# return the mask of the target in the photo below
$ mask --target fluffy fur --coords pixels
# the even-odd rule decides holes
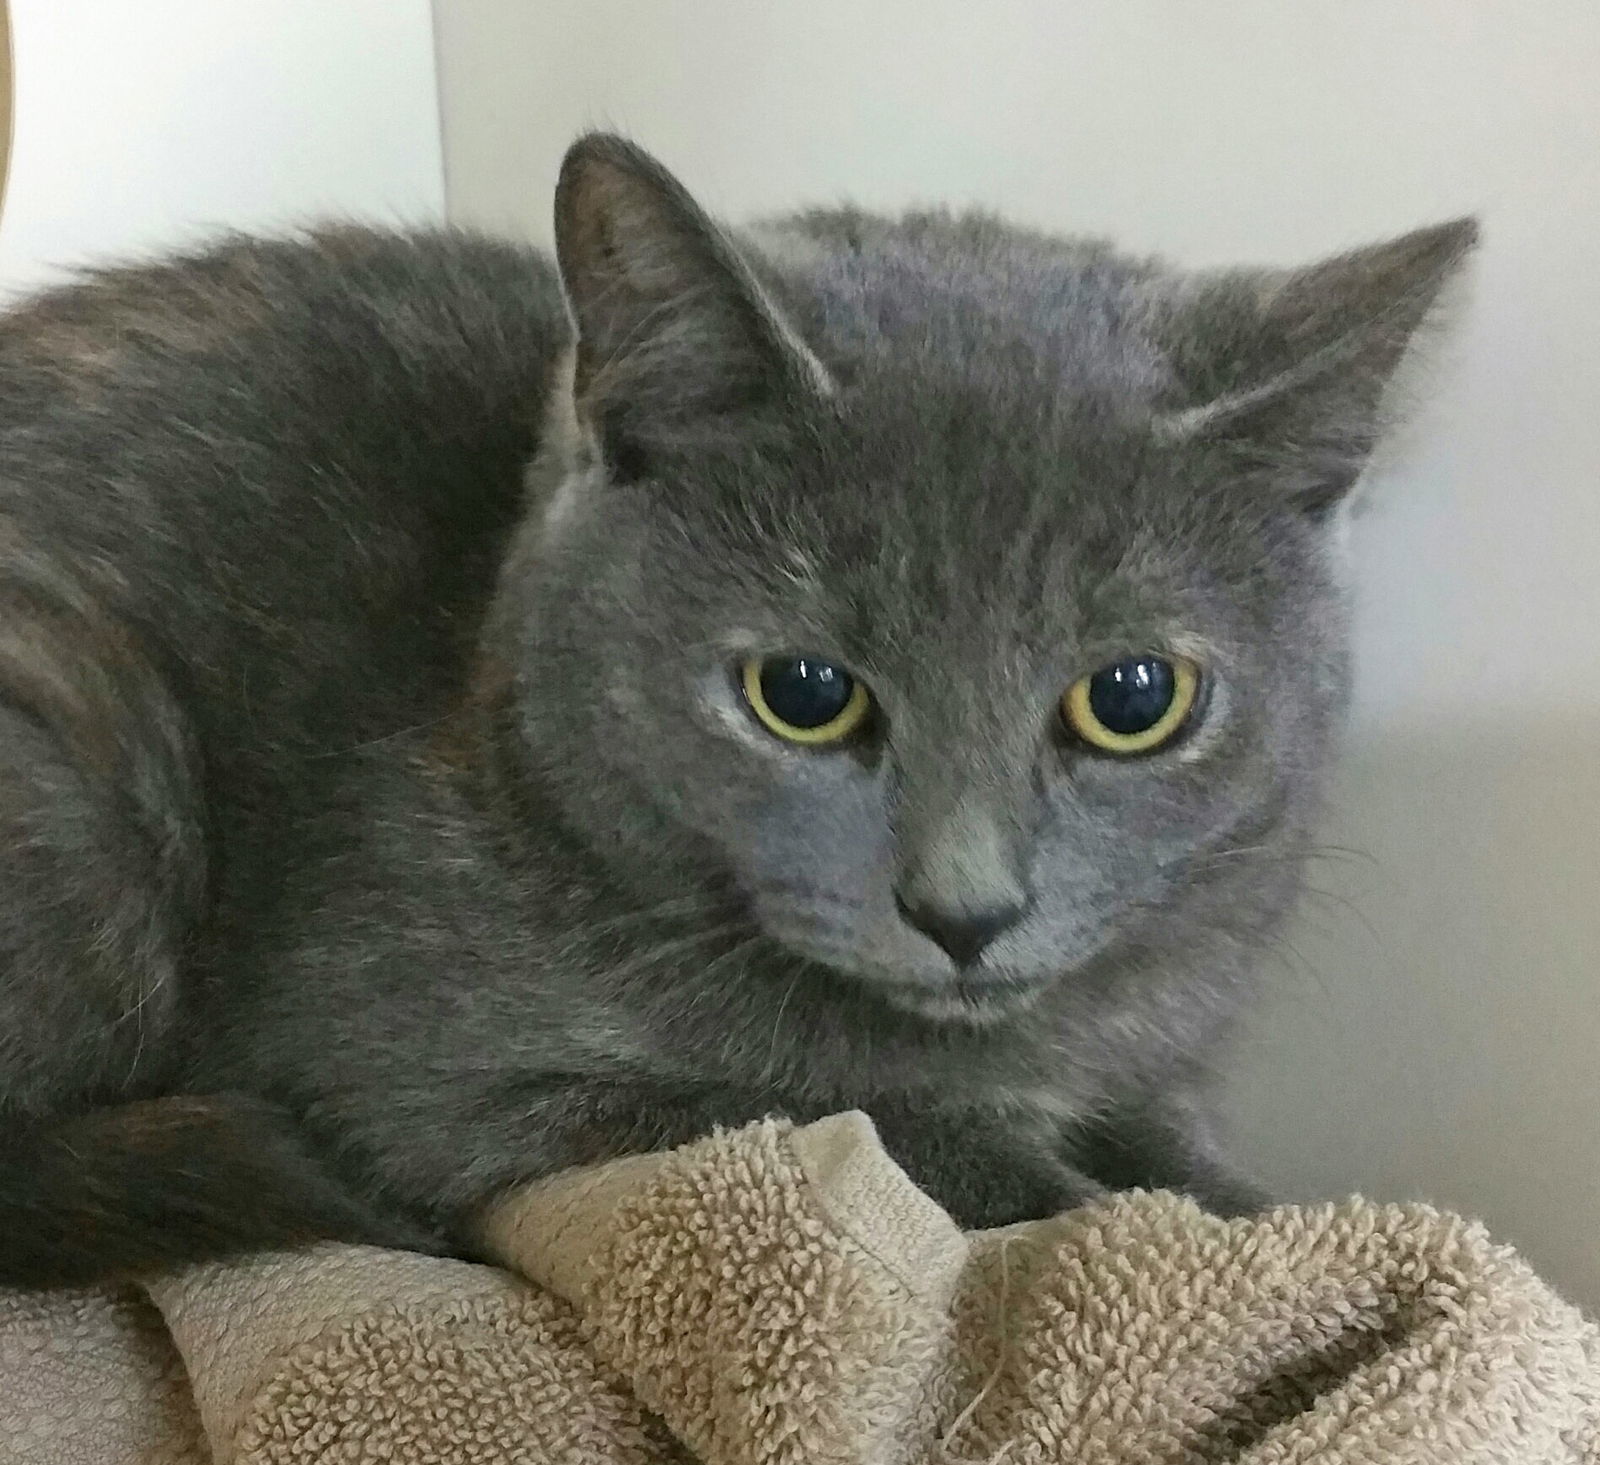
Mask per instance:
[[[800,1120],[861,1106],[912,1174],[968,1225],[1043,1214],[1113,1184],[1174,1185],[1225,1211],[1257,1199],[1217,1158],[1202,1100],[1214,1053],[1293,894],[1347,672],[1333,520],[1378,433],[1385,381],[1474,238],[1461,221],[1299,271],[1192,274],[976,217],[811,212],[730,236],[637,148],[595,135],[569,153],[556,199],[560,275],[537,253],[470,237],[331,231],[290,242],[235,240],[168,264],[104,272],[23,305],[0,324],[0,1100],[0,1233],[40,1238],[0,1256],[0,1281],[69,1282],[320,1235],[452,1247],[483,1200],[530,1176],[778,1111]],[[1180,650],[1206,666],[1208,697],[1192,734],[1165,752],[1126,762],[1090,756],[1061,735],[1053,710],[1068,683],[1120,654]],[[819,653],[851,666],[878,703],[871,735],[843,752],[808,752],[772,739],[743,708],[731,670],[747,654]],[[979,912],[1000,903],[1023,915],[961,969],[901,911]]]

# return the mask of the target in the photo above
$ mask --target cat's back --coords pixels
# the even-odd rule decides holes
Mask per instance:
[[[163,262],[98,271],[15,306],[0,321],[0,579],[48,598],[89,601],[135,630],[155,658],[179,671],[224,722],[242,681],[253,706],[305,694],[373,624],[461,593],[516,513],[521,467],[532,450],[551,363],[566,334],[554,269],[534,250],[450,231],[396,233],[340,226],[289,239],[234,238]]]
[[[192,367],[245,374],[256,393],[303,395],[307,368],[360,392],[360,378],[340,370],[357,362],[384,390],[408,392],[391,370],[488,387],[497,370],[529,371],[529,346],[540,347],[562,315],[559,288],[552,263],[532,248],[453,229],[388,230],[341,224],[275,238],[230,233],[194,250],[142,262],[83,269],[72,281],[14,301],[0,315],[0,430],[8,447],[27,415],[107,407],[106,392],[193,387]]]
[[[516,519],[552,366],[569,333],[554,269],[536,252],[447,232],[396,234],[342,227],[282,240],[231,239],[168,261],[98,271],[0,313],[0,890],[0,1112],[43,1112],[150,1083],[167,1057],[164,1038],[200,924],[227,896],[220,882],[269,879],[309,813],[337,797],[334,752],[428,719],[459,687],[475,618],[491,591],[503,537]]]

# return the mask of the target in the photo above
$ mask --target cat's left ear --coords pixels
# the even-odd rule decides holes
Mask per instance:
[[[1197,276],[1174,301],[1162,331],[1185,401],[1158,419],[1158,429],[1170,441],[1207,441],[1227,449],[1242,473],[1262,480],[1307,512],[1322,513],[1340,501],[1356,480],[1385,425],[1385,401],[1391,379],[1417,334],[1435,317],[1447,286],[1459,275],[1478,238],[1477,221],[1466,217],[1292,271],[1223,272]]]
[[[574,143],[563,163],[556,192],[555,227],[558,262],[577,333],[574,391],[579,415],[597,434],[612,469],[626,476],[647,464],[652,448],[799,394],[826,395],[830,389],[826,371],[780,312],[733,244],[670,173],[635,144],[616,136],[594,132]]]

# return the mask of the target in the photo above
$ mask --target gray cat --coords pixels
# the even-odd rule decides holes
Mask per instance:
[[[1346,680],[1338,511],[1377,435],[1386,379],[1476,237],[1463,220],[1297,271],[1192,273],[969,216],[814,211],[735,235],[717,229],[670,176],[628,142],[594,134],[568,153],[555,200],[560,277],[539,253],[452,233],[391,236],[347,227],[284,243],[238,239],[166,264],[102,271],[0,318],[0,1280],[62,1285],[323,1237],[466,1251],[475,1207],[526,1178],[770,1114],[870,1111],[893,1155],[965,1224],[987,1225],[1069,1208],[1105,1186],[1175,1186],[1228,1213],[1261,1199],[1218,1158],[1203,1100],[1218,1046],[1294,893]]]

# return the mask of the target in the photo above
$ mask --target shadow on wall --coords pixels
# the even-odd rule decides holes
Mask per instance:
[[[1539,709],[1518,706],[1507,688],[1504,735],[1441,727],[1436,738],[1401,734],[1353,744],[1334,782],[1306,908],[1272,971],[1279,992],[1243,1044],[1231,1098],[1239,1152],[1287,1197],[1336,1196],[1356,1189],[1379,1199],[1423,1198],[1482,1217],[1577,1301],[1600,1309],[1600,915],[1600,736],[1593,725],[1527,726]]]
[[[0,221],[3,219],[11,147],[13,102],[12,75],[12,60],[8,14],[6,0],[0,0]]]

